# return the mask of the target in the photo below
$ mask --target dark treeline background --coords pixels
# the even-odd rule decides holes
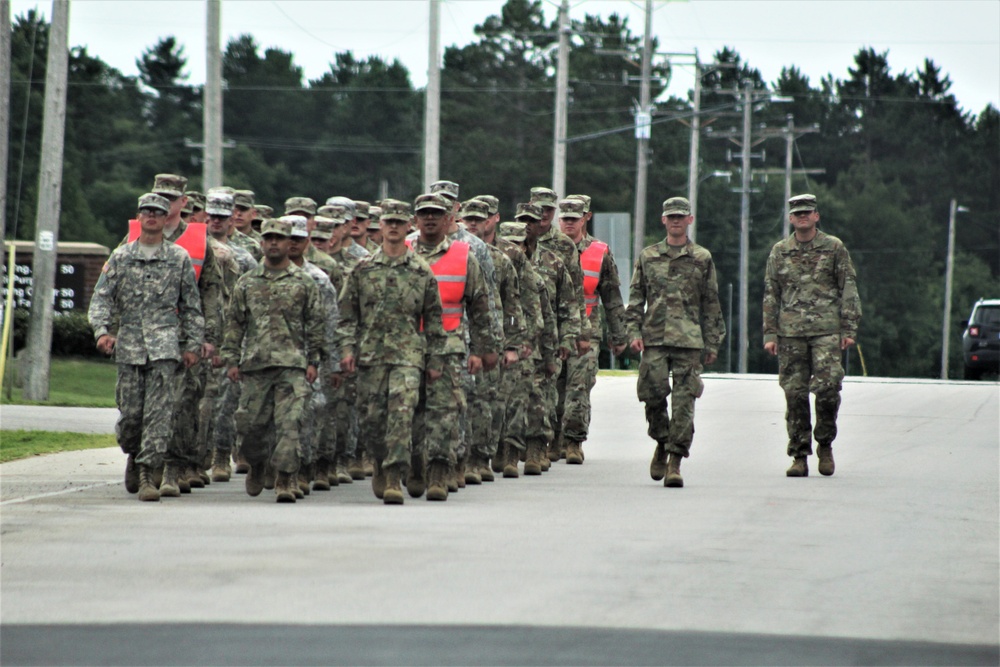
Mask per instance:
[[[813,191],[820,199],[823,229],[844,239],[857,266],[864,311],[860,339],[869,375],[934,377],[939,371],[949,201],[954,198],[971,211],[958,216],[950,365],[954,376],[961,374],[960,327],[977,297],[1000,296],[1000,113],[991,105],[975,114],[961,108],[949,92],[951,80],[929,59],[915,72],[893,72],[888,53],[860,48],[844,77],[810,81],[791,64],[769,83],[731,47],[714,56],[732,65],[704,77],[703,124],[718,131],[742,124],[730,91],[748,79],[794,101],[762,104],[753,117],[755,126],[781,127],[792,113],[796,125],[820,128],[795,141],[795,168],[826,168],[825,175],[794,179],[793,192]],[[259,201],[279,208],[287,196],[378,198],[383,183],[390,196],[409,200],[421,190],[423,97],[400,62],[336,53],[322,78],[306,81],[291,52],[263,47],[249,34],[228,42],[224,56],[224,133],[236,145],[224,153],[226,184],[255,190]],[[183,44],[167,36],[137,55],[139,77],[125,76],[82,47],[71,49],[60,238],[115,245],[140,196],[160,171],[185,174],[192,189],[200,189],[200,150],[187,144],[201,142],[201,88],[188,85]],[[556,26],[543,18],[540,1],[512,0],[476,28],[477,42],[445,50],[442,77],[441,176],[461,182],[463,197],[488,192],[500,196],[506,216],[534,185],[547,185],[551,176]],[[591,194],[596,211],[632,211],[636,161],[632,111],[639,83],[625,83],[622,70],[637,75],[641,40],[626,20],[615,15],[575,20],[570,69],[568,192]],[[34,236],[48,25],[30,12],[13,22],[7,235],[31,240]],[[738,165],[726,160],[730,142],[704,136],[701,146],[698,240],[716,256],[725,309],[729,283],[737,294],[739,221]],[[673,117],[691,109],[691,99],[660,99],[652,133],[647,232],[649,244],[663,237],[657,213],[663,198],[687,193],[689,128]],[[754,179],[751,214],[749,370],[775,373],[777,364],[760,351],[760,305],[764,264],[770,246],[782,236],[783,176]],[[761,144],[768,157],[753,167],[784,167],[784,141],[773,138]],[[665,89],[670,72],[654,66],[654,98]],[[716,170],[732,170],[733,182],[709,176]],[[607,56],[598,50],[627,50],[633,57]],[[581,139],[617,127],[626,131]],[[848,372],[861,374],[854,358]]]

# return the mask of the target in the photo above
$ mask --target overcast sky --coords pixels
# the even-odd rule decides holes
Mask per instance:
[[[826,73],[843,80],[859,48],[869,46],[888,53],[893,73],[918,69],[930,57],[954,83],[951,91],[965,110],[978,114],[988,102],[1000,108],[1000,0],[692,0],[687,2],[655,0],[653,30],[662,51],[693,52],[696,48],[704,62],[725,45],[735,48],[749,65],[760,70],[766,81],[773,82],[785,66],[796,65],[816,85]],[[416,87],[426,84],[428,0],[224,0],[222,4],[223,43],[242,33],[252,33],[262,47],[274,46],[293,53],[308,78],[317,78],[327,70],[335,52],[349,50],[361,58],[373,53],[390,60],[397,57],[408,67]],[[128,74],[137,74],[135,59],[163,36],[175,35],[185,48],[192,85],[205,82],[205,4],[203,0],[72,0],[70,15],[70,44],[87,46],[89,52]],[[473,27],[501,9],[503,0],[445,0],[442,4],[442,48],[474,41]],[[633,33],[642,34],[644,3],[638,0],[570,0],[571,16],[582,19],[585,14],[609,15],[614,12],[628,16]],[[678,67],[668,92],[684,98],[693,81],[689,67]],[[14,18],[35,7],[48,17],[52,2],[11,0]],[[542,0],[546,18],[553,21],[560,4],[555,0]]]

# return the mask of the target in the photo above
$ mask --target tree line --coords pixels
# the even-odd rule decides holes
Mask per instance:
[[[796,125],[819,128],[795,141],[795,167],[825,168],[825,174],[794,178],[793,192],[814,192],[821,202],[821,228],[845,240],[856,265],[864,312],[859,336],[869,375],[934,378],[939,372],[949,202],[953,197],[970,210],[960,215],[957,227],[950,365],[956,378],[961,371],[961,325],[976,298],[1000,295],[1000,114],[991,104],[975,115],[961,108],[950,91],[951,79],[929,58],[915,71],[893,72],[888,53],[861,47],[842,80],[830,74],[814,83],[791,64],[769,83],[731,47],[714,54],[721,67],[703,76],[702,125],[715,133],[742,124],[732,91],[750,79],[755,89],[790,98],[791,103],[764,103],[754,113],[754,126],[782,127],[791,113]],[[421,191],[423,94],[401,62],[334,52],[327,73],[308,81],[290,52],[263,46],[247,33],[227,42],[223,58],[225,139],[236,144],[224,153],[226,184],[255,190],[259,201],[279,208],[287,196],[378,198],[382,193],[409,200]],[[60,238],[116,245],[138,197],[161,171],[185,174],[192,189],[200,189],[201,104],[202,87],[189,85],[184,44],[165,36],[137,56],[138,76],[127,76],[81,46],[71,48]],[[557,26],[544,18],[540,0],[508,0],[499,15],[489,16],[475,29],[476,41],[444,51],[441,107],[441,176],[461,182],[463,194],[493,193],[508,216],[532,186],[550,184]],[[642,41],[625,18],[614,14],[574,19],[570,66],[567,191],[592,195],[596,211],[632,211],[635,176],[634,104],[639,84],[622,75],[637,73]],[[37,195],[48,25],[32,10],[13,22],[7,227],[10,238],[33,239]],[[738,164],[726,159],[732,144],[706,133],[701,140],[697,239],[715,255],[725,308],[728,284],[738,285],[740,205]],[[648,244],[663,238],[658,216],[661,200],[687,192],[691,100],[665,96],[671,66],[659,62],[653,69],[653,95],[657,102],[651,141],[646,230]],[[784,178],[755,176],[751,201],[749,368],[753,372],[776,372],[776,364],[760,350],[760,303],[766,254],[782,232]],[[753,169],[784,167],[783,142],[771,139]],[[719,170],[732,172],[732,182],[709,176]],[[849,373],[860,374],[860,365],[852,360]]]

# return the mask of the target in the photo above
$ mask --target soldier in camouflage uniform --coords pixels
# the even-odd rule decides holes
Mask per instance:
[[[820,218],[815,195],[805,194],[790,198],[790,220],[795,232],[773,246],[767,262],[763,306],[764,349],[779,358],[779,382],[786,396],[787,452],[795,461],[785,474],[792,477],[808,476],[807,457],[812,454],[812,434],[816,439],[820,474],[833,475],[835,468],[831,445],[837,434],[836,420],[841,400],[840,395],[844,374],[840,353],[855,343],[861,312],[854,265],[842,241],[816,229]],[[816,427],[811,434],[809,392],[815,394]]]
[[[251,229],[259,235],[263,220],[273,218],[274,216],[274,211],[272,207],[259,203],[255,203],[253,210],[254,212],[253,219],[251,223]],[[257,236],[254,236],[255,240],[257,240]]]
[[[268,459],[277,473],[275,489],[277,502],[295,502],[297,485],[293,487],[293,477],[299,470],[302,453],[300,438],[309,385],[316,380],[324,358],[326,321],[318,288],[306,272],[294,265],[288,258],[291,231],[289,222],[271,219],[262,225],[265,257],[262,265],[239,279],[229,304],[227,329],[222,354],[230,381],[243,381],[243,389],[236,415],[237,430],[242,438],[242,451],[251,468],[246,480],[247,494],[258,496],[264,488],[264,472]]]
[[[158,501],[161,495],[153,481],[154,471],[162,467],[171,439],[172,417],[176,402],[176,378],[179,362],[188,367],[197,364],[202,349],[204,322],[190,257],[181,247],[163,241],[163,227],[172,205],[164,197],[151,193],[139,197],[137,217],[141,226],[140,235],[135,241],[119,247],[111,255],[94,290],[88,315],[98,348],[106,354],[114,354],[117,366],[116,403],[121,412],[115,428],[121,450],[128,455],[125,478],[126,489],[144,501]],[[179,490],[168,488],[168,495],[179,495]],[[116,334],[111,328],[118,322]]]
[[[618,271],[614,259],[606,245],[587,233],[587,224],[591,216],[589,198],[583,194],[565,198],[559,204],[560,225],[563,231],[577,246],[584,278],[585,314],[590,324],[591,347],[581,355],[568,357],[559,379],[559,394],[562,399],[559,405],[558,415],[562,425],[563,444],[566,450],[567,464],[582,464],[584,460],[582,445],[588,436],[591,413],[590,393],[596,382],[601,333],[601,311],[597,306],[598,299],[603,307],[608,328],[611,350],[614,355],[621,355],[628,343],[624,326],[624,306],[622,301]]]
[[[262,250],[260,244],[261,238],[259,233],[253,229],[252,222],[257,214],[255,207],[255,192],[248,190],[234,190],[233,195],[233,211],[229,233],[230,244],[247,250],[258,263],[262,258]]]
[[[189,201],[182,210],[190,209],[190,213],[187,217],[181,216],[187,222],[207,222],[207,213],[205,212],[206,196],[202,193],[195,191],[189,191],[185,193]]]
[[[347,221],[343,232],[340,237],[340,247],[345,253],[353,256],[357,259],[362,259],[370,254],[362,245],[354,241],[354,237],[355,233],[358,228],[356,221],[357,212],[354,200],[344,196],[335,196],[327,199],[325,203],[326,206],[340,207],[346,212]]]
[[[381,206],[371,206],[369,209],[369,218],[367,228],[367,241],[366,248],[372,254],[381,247],[383,239],[380,224],[382,210]]]
[[[639,400],[644,403],[649,436],[657,442],[650,468],[651,477],[669,487],[682,487],[681,460],[689,455],[694,429],[694,402],[701,396],[704,386],[701,377],[703,352],[706,365],[714,363],[726,332],[718,297],[717,276],[711,253],[688,238],[687,231],[693,220],[689,200],[675,196],[664,201],[662,220],[667,236],[660,243],[647,247],[640,253],[630,285],[630,298],[625,317],[632,351],[641,354],[637,391]],[[667,396],[673,393],[671,416],[667,415]]]
[[[361,412],[361,442],[367,447],[376,467],[372,480],[374,494],[388,504],[403,504],[401,484],[405,478],[410,496],[418,497],[424,493],[424,462],[414,447],[414,419],[424,373],[430,383],[441,382],[445,346],[439,293],[433,271],[404,243],[411,219],[409,203],[389,199],[383,202],[383,213],[380,223],[384,242],[378,252],[360,262],[349,274],[341,296],[342,316],[338,330],[343,372],[350,374],[357,372],[358,405]]]

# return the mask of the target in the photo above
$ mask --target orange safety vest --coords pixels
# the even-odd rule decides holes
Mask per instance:
[[[468,258],[470,249],[468,242],[454,241],[444,255],[430,266],[435,275],[442,304],[442,323],[445,331],[455,331],[460,325],[463,312],[463,301],[467,279]]]
[[[583,274],[583,287],[586,310],[586,314],[589,318],[598,301],[597,290],[603,258],[608,249],[608,245],[599,241],[594,241],[580,255],[580,261]]]
[[[194,270],[196,282],[199,280],[205,258],[208,243],[207,238],[207,225],[203,223],[187,223],[186,230],[173,242],[178,246],[182,247],[190,256]],[[129,222],[129,231],[128,242],[133,242],[140,236],[141,226],[138,220],[132,218]]]

